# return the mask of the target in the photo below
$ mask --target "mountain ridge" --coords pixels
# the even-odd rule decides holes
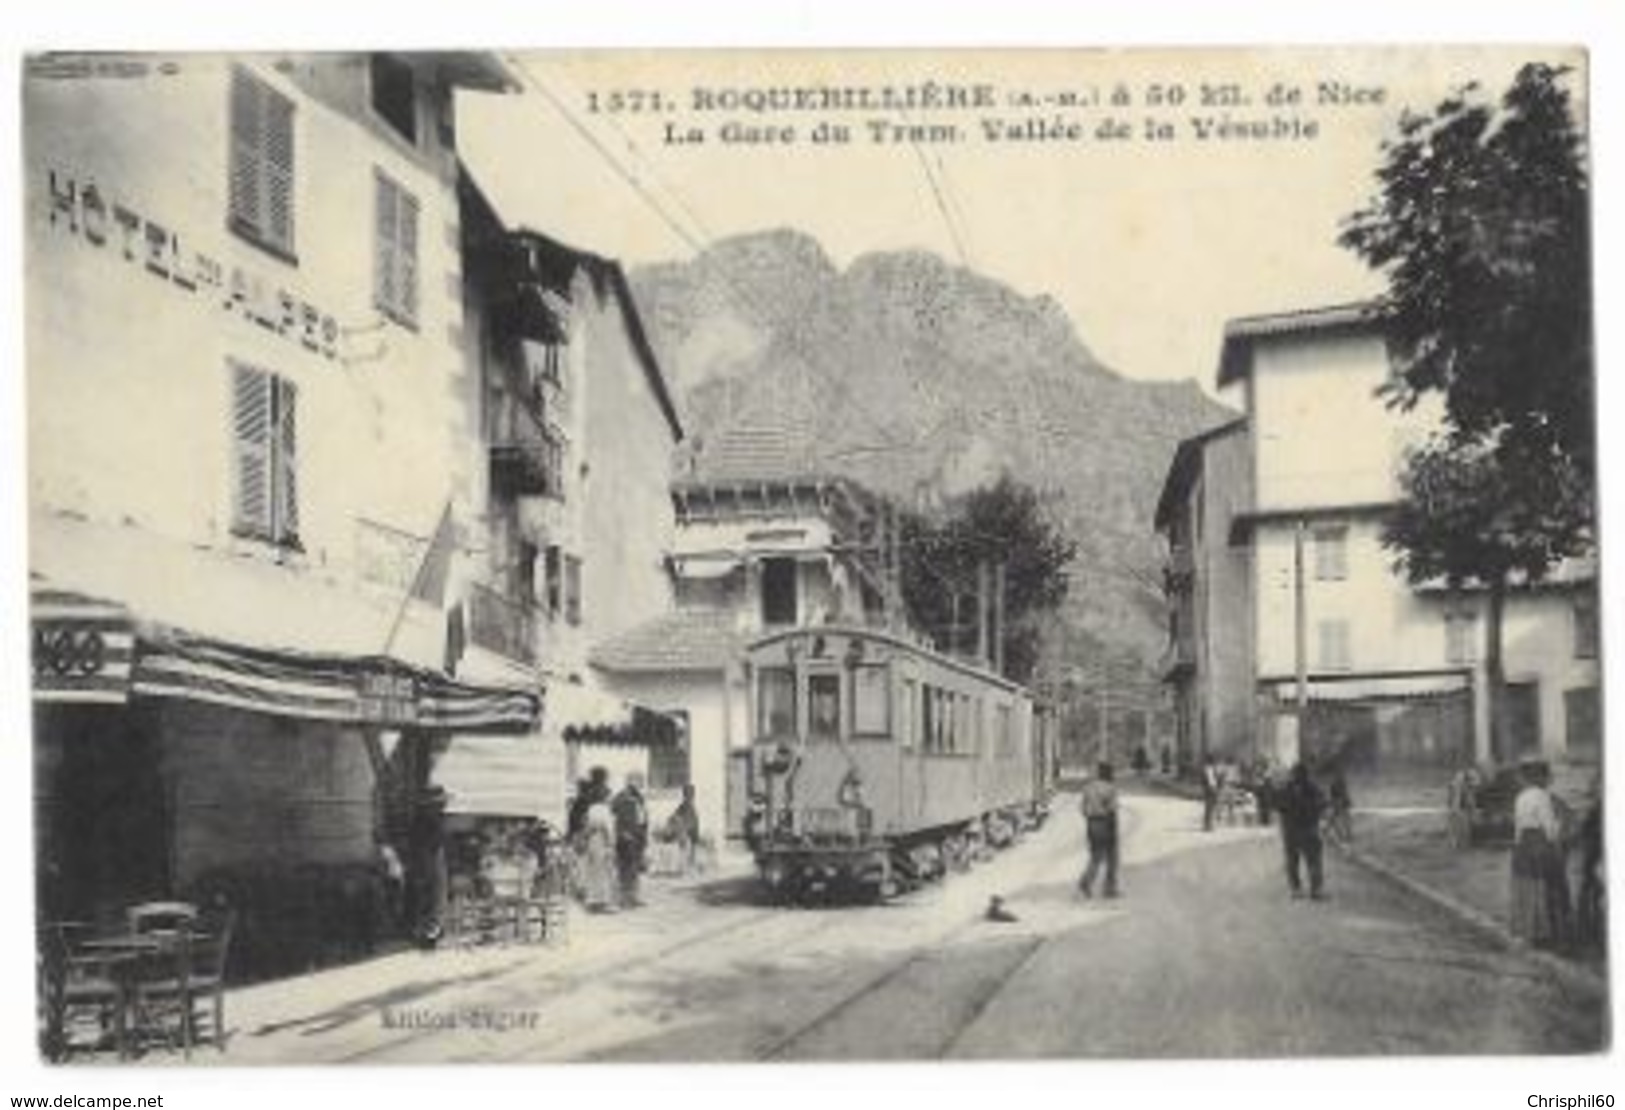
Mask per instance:
[[[680,399],[691,438],[679,469],[700,478],[730,430],[766,423],[783,435],[792,465],[847,475],[883,493],[918,503],[937,502],[1008,474],[1047,493],[1058,521],[1079,543],[1063,635],[1151,664],[1162,648],[1164,618],[1156,588],[1162,556],[1151,523],[1156,498],[1178,441],[1236,416],[1189,382],[1142,382],[1122,376],[1097,358],[1052,296],[1025,296],[1006,284],[922,250],[867,252],[839,269],[813,237],[786,228],[723,239],[692,259],[637,268],[629,275],[653,345]]]

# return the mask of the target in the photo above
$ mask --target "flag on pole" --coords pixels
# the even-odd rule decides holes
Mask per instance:
[[[449,499],[418,567],[409,596],[437,606],[443,606],[453,557],[457,544],[457,532]]]

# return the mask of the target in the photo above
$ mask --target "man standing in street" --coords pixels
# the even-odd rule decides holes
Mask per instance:
[[[1211,753],[1204,756],[1201,772],[1201,781],[1203,808],[1203,831],[1212,831],[1221,786],[1219,769]]]
[[[1113,783],[1113,768],[1110,762],[1103,761],[1098,766],[1096,776],[1083,787],[1081,807],[1085,819],[1089,858],[1087,867],[1080,879],[1079,887],[1084,897],[1091,897],[1094,880],[1101,869],[1105,870],[1104,896],[1112,899],[1119,895],[1117,874],[1119,857],[1117,792]]]
[[[627,776],[626,784],[611,802],[614,822],[615,860],[623,909],[642,905],[639,888],[648,844],[648,821],[647,808],[642,792],[642,776],[634,772]]]
[[[1300,861],[1307,864],[1311,899],[1323,899],[1323,868],[1320,823],[1325,804],[1321,791],[1311,778],[1306,766],[1300,761],[1293,766],[1289,780],[1277,799],[1277,808],[1280,818],[1288,884],[1293,898],[1301,898]]]

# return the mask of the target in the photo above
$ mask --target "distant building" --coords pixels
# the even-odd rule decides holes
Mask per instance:
[[[452,733],[526,732],[540,712],[534,677],[522,671],[451,676],[445,579],[475,494],[462,465],[466,418],[454,92],[511,90],[508,72],[487,54],[355,54],[223,56],[51,55],[29,61],[24,85],[31,570],[34,600],[36,805],[43,910],[83,919],[134,898],[252,886],[260,911],[289,891],[316,905],[314,890],[373,873],[387,823],[380,803],[385,765],[406,749],[425,750]]]
[[[1514,591],[1507,608],[1504,639],[1511,749],[1489,752],[1488,701],[1483,674],[1483,599],[1475,593],[1412,587],[1394,572],[1394,555],[1380,545],[1383,518],[1397,500],[1404,454],[1441,424],[1436,400],[1407,412],[1388,407],[1377,392],[1393,372],[1380,325],[1362,304],[1233,320],[1226,328],[1218,384],[1242,391],[1246,428],[1179,449],[1158,516],[1173,545],[1175,631],[1190,623],[1188,644],[1175,637],[1172,680],[1191,683],[1194,714],[1240,721],[1235,692],[1220,692],[1201,678],[1203,660],[1229,660],[1239,639],[1252,660],[1244,690],[1254,699],[1257,750],[1296,756],[1300,598],[1304,684],[1308,705],[1302,739],[1312,757],[1338,753],[1357,766],[1436,766],[1537,753],[1583,763],[1600,757],[1595,581],[1587,565],[1562,566],[1547,583]],[[1228,538],[1246,567],[1245,622],[1228,596],[1239,564],[1213,547],[1213,519],[1203,522],[1204,541],[1182,543],[1181,507],[1228,516]],[[1226,748],[1239,733],[1227,724],[1207,740]]]
[[[1155,524],[1169,548],[1164,584],[1168,602],[1168,646],[1160,666],[1163,681],[1171,688],[1175,722],[1174,755],[1178,767],[1197,767],[1208,754],[1221,758],[1250,758],[1255,745],[1250,563],[1245,549],[1232,546],[1230,536],[1235,517],[1251,507],[1250,444],[1245,420],[1235,420],[1183,441],[1177,449],[1156,507]]]
[[[694,782],[703,827],[710,834],[737,833],[751,789],[746,687],[741,655],[744,645],[770,630],[808,624],[881,622],[883,588],[863,547],[875,534],[876,502],[848,479],[793,472],[801,465],[790,432],[746,423],[707,445],[696,474],[670,487],[679,525],[672,554],[676,609],[598,643],[590,659],[607,684],[643,705],[682,714],[688,722],[688,746],[683,759],[653,760],[653,785],[658,789],[685,780]]]

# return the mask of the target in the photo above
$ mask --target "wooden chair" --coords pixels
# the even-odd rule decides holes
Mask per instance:
[[[144,1047],[155,1043],[171,1048],[179,1047],[189,1059],[193,1046],[210,1042],[223,1052],[225,1046],[224,995],[226,967],[235,920],[235,913],[229,910],[223,917],[208,921],[193,915],[190,927],[176,931],[148,929],[144,935],[154,938],[154,944],[142,957],[131,986],[130,1017],[135,1041]]]
[[[122,1055],[127,1049],[127,993],[117,965],[122,958],[117,952],[88,950],[79,946],[84,927],[55,923],[45,929],[41,938],[42,954],[39,985],[42,1026],[42,1051],[52,1061],[64,1060],[77,1051],[96,1051],[111,1045]],[[88,1030],[92,1035],[88,1041],[80,1036]]]

